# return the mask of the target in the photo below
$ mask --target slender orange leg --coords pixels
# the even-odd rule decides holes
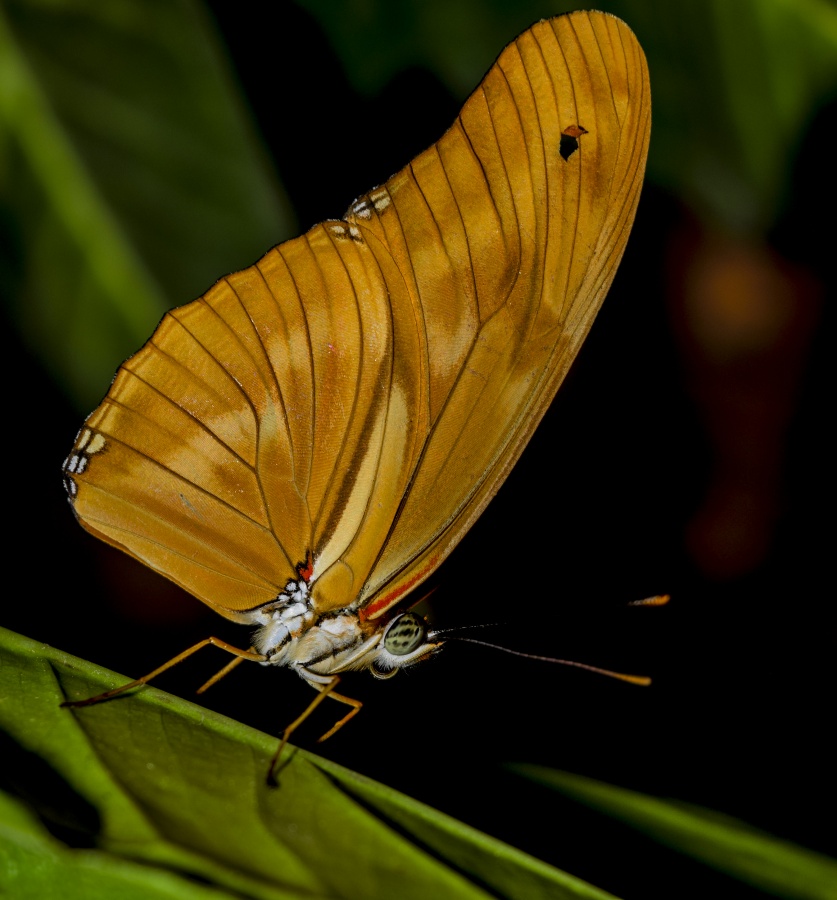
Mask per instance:
[[[339,676],[335,676],[327,685],[312,685],[320,692],[306,708],[284,731],[279,746],[272,759],[268,770],[267,783],[271,785],[276,785],[274,772],[281,754],[293,732],[300,726],[327,697],[331,697],[337,701],[353,707],[349,713],[341,719],[330,729],[317,740],[321,742],[332,736],[355,715],[362,709],[362,702],[335,692],[334,689],[340,681]]]
[[[362,702],[338,693],[332,691],[329,695],[332,699],[353,707],[350,712],[337,722],[324,734],[317,741],[322,742],[331,737],[359,712],[362,707]]]
[[[109,699],[135,687],[144,685],[162,673],[183,661],[202,648],[211,644],[230,653],[239,658],[233,662],[237,664],[240,660],[265,661],[266,657],[251,650],[244,650],[235,647],[218,638],[210,637],[201,641],[181,653],[150,673],[136,680],[117,688],[84,700],[74,701],[65,701],[59,706],[77,708],[94,704]],[[205,687],[215,682],[232,667],[227,665],[224,670],[209,681]]]
[[[233,658],[231,661],[204,683],[195,693],[202,694],[241,664],[247,657],[242,656]]]

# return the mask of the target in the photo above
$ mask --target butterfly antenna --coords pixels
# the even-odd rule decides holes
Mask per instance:
[[[651,678],[644,676],[636,676],[605,669],[576,661],[541,656],[514,650],[498,645],[470,638],[460,638],[454,637],[449,640],[458,640],[483,646],[502,651],[517,656],[533,660],[564,665],[578,668],[630,683],[642,686],[647,686],[651,684]]]
[[[493,623],[489,623],[469,624],[449,627],[444,629],[435,630],[428,636],[434,638],[438,636],[450,634],[452,632],[473,629],[489,628],[501,626],[508,623],[498,622]]]
[[[448,640],[458,640],[484,646],[524,658],[575,667],[630,683],[642,686],[647,686],[651,684],[651,678],[644,676],[636,676],[605,669],[576,661],[541,656],[518,651],[499,645],[471,638],[452,636]],[[670,599],[670,595],[655,595],[636,601],[632,601],[627,605],[637,607],[642,606],[657,607],[666,605]],[[435,632],[433,636],[451,631],[474,627],[491,627],[487,625],[476,625],[450,629],[443,632]]]
[[[505,624],[499,623],[465,624],[467,625],[454,626],[444,629],[432,631],[428,636],[432,639],[438,636],[449,634],[450,632],[471,629],[494,627]],[[421,596],[415,603],[411,604],[410,608],[413,608],[426,600],[435,593],[439,586],[437,584]]]
[[[663,606],[669,603],[670,599],[670,595],[655,595],[644,599],[630,602],[626,605],[633,607],[647,606],[656,607]]]

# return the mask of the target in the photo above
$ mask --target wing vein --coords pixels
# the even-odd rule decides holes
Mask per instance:
[[[333,463],[327,479],[327,488],[323,494],[324,498],[330,495],[338,475],[340,464],[346,454],[351,425],[354,421],[360,394],[361,374],[363,370],[363,353],[361,352],[358,366],[356,370],[351,410],[345,419],[347,426],[344,431],[339,451],[333,456]],[[334,250],[335,255],[343,268],[351,288],[357,318],[359,342],[362,349],[364,345],[364,331],[360,304],[353,280],[330,232],[327,230],[328,237]],[[317,516],[312,522],[314,535],[321,534],[322,517],[325,511],[332,517],[336,513],[336,506],[333,512],[329,512],[327,505],[323,504],[317,512]],[[306,240],[311,251],[314,262],[319,271],[324,284],[328,283],[319,260],[310,245],[310,240],[306,234]]]
[[[255,468],[241,456],[214,431],[188,410],[137,373],[127,368],[126,373],[175,409],[181,412],[239,462],[251,472],[255,473]],[[141,412],[137,407],[129,405],[113,397],[107,396],[103,401],[103,405],[107,404],[119,407],[147,421],[156,427],[161,428],[160,424],[155,420]],[[211,459],[206,454],[202,453],[203,458]]]
[[[170,468],[153,457],[120,439],[106,430],[97,428],[109,441],[121,445],[129,452],[145,460],[152,465],[168,473],[180,482],[193,488],[206,497],[218,502],[234,514],[262,531],[276,538],[271,530],[211,491],[180,473]],[[96,484],[96,489],[118,499],[119,495]],[[154,518],[160,521],[165,521],[164,517],[156,514],[152,514]]]

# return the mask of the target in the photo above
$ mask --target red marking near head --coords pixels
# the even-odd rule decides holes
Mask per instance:
[[[361,608],[358,615],[361,621],[375,618],[385,611],[407,593],[428,574],[438,566],[438,557],[434,557],[422,570],[391,592],[382,596],[367,606]]]
[[[296,569],[299,577],[308,584],[312,576],[314,567],[313,556],[310,550],[307,553],[306,562],[297,564]]]

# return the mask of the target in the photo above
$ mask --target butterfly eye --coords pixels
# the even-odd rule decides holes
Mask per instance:
[[[411,612],[407,612],[395,619],[386,630],[383,641],[384,648],[394,656],[405,656],[416,650],[425,642],[427,633],[425,624],[421,617]]]

